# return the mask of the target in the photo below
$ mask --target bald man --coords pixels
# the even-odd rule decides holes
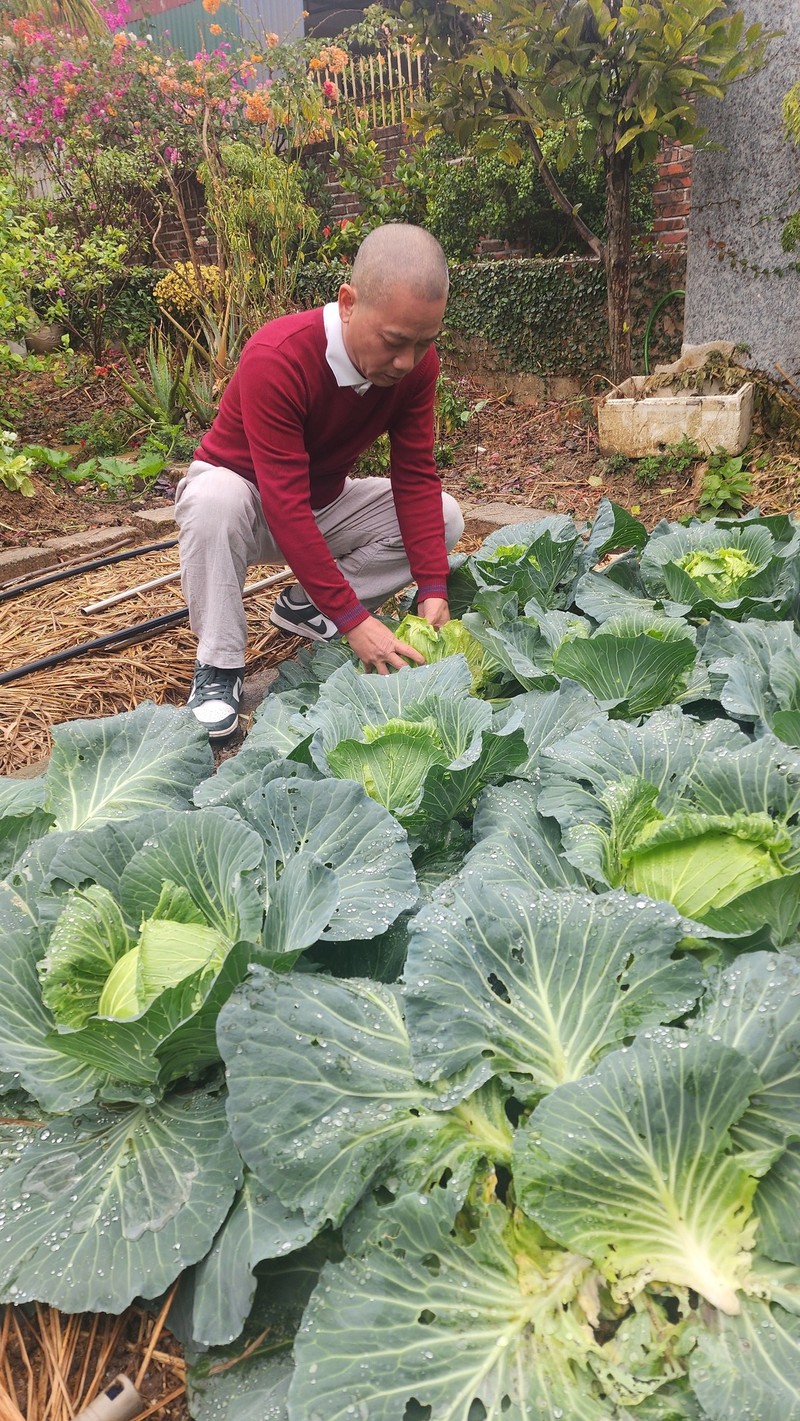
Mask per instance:
[[[449,620],[447,593],[448,553],[464,530],[458,503],[442,491],[433,456],[435,390],[439,364],[434,342],[441,328],[449,286],[445,256],[436,240],[422,228],[394,223],[370,232],[357,253],[350,282],[341,285],[337,301],[308,312],[281,317],[260,328],[246,345],[238,368],[224,392],[217,416],[176,492],[183,590],[199,647],[188,705],[213,740],[224,738],[236,730],[244,673],[247,630],[241,594],[248,564],[286,561],[297,582],[281,592],[269,617],[285,633],[324,642],[344,635],[367,670],[383,673],[424,659],[372,614],[393,594],[414,580],[418,588],[418,613],[438,628]],[[383,433],[388,433],[391,453],[389,478],[350,478],[356,459]]]

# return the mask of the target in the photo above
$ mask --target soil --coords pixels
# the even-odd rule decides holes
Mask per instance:
[[[605,458],[597,451],[596,400],[589,395],[532,405],[515,403],[512,396],[488,394],[476,376],[456,376],[459,398],[470,408],[484,402],[456,436],[445,432],[442,440],[449,452],[440,466],[444,485],[465,507],[500,501],[544,511],[571,514],[579,520],[591,519],[603,495],[634,511],[649,528],[663,517],[677,519],[697,511],[698,491],[706,466],[697,463],[681,476],[666,475],[644,483],[635,465]],[[55,475],[34,474],[35,497],[29,499],[0,487],[0,547],[15,547],[51,537],[124,522],[132,510],[168,505],[180,470],[167,469],[154,488],[139,488],[123,494],[103,491],[93,484],[67,485]],[[0,390],[0,417],[19,433],[20,442],[70,448],[80,458],[88,457],[89,449],[63,444],[64,432],[93,416],[108,417],[131,405],[111,367],[87,367],[79,384],[76,372],[66,385],[56,383],[47,371],[19,377],[10,392]],[[800,462],[788,444],[758,435],[750,459],[754,488],[753,500],[765,513],[796,509],[800,490]]]

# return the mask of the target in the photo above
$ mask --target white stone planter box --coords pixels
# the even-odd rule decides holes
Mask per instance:
[[[650,376],[634,376],[624,382],[603,400],[598,409],[599,448],[602,453],[621,453],[632,459],[662,453],[665,447],[679,443],[684,438],[690,439],[706,454],[722,449],[729,454],[739,454],[745,447],[751,435],[753,410],[753,385],[748,381],[733,393],[705,393],[686,390],[675,392],[668,387],[653,389]]]

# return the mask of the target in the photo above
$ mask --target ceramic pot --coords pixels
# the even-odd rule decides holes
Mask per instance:
[[[66,333],[66,326],[59,323],[42,323],[36,330],[26,333],[25,342],[28,350],[36,354],[48,354],[60,349],[62,336]]]

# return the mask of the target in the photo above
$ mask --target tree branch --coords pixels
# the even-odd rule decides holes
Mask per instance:
[[[559,208],[569,216],[578,234],[597,258],[604,261],[605,255],[604,244],[582,219],[572,203],[557,181],[543,154],[530,122],[514,91],[510,86],[503,84],[500,88],[509,110],[524,121],[524,137],[534,157],[543,182]]]
[[[576,211],[573,204],[561,187],[546,160],[533,130],[531,122],[514,89],[498,78],[498,88],[509,112],[523,120],[523,135],[535,159],[541,178],[559,209],[569,217],[577,233],[599,260],[605,261],[605,251],[603,242],[588,226]],[[470,18],[461,10],[458,14],[456,23],[460,45],[468,47],[480,40],[480,33]]]

